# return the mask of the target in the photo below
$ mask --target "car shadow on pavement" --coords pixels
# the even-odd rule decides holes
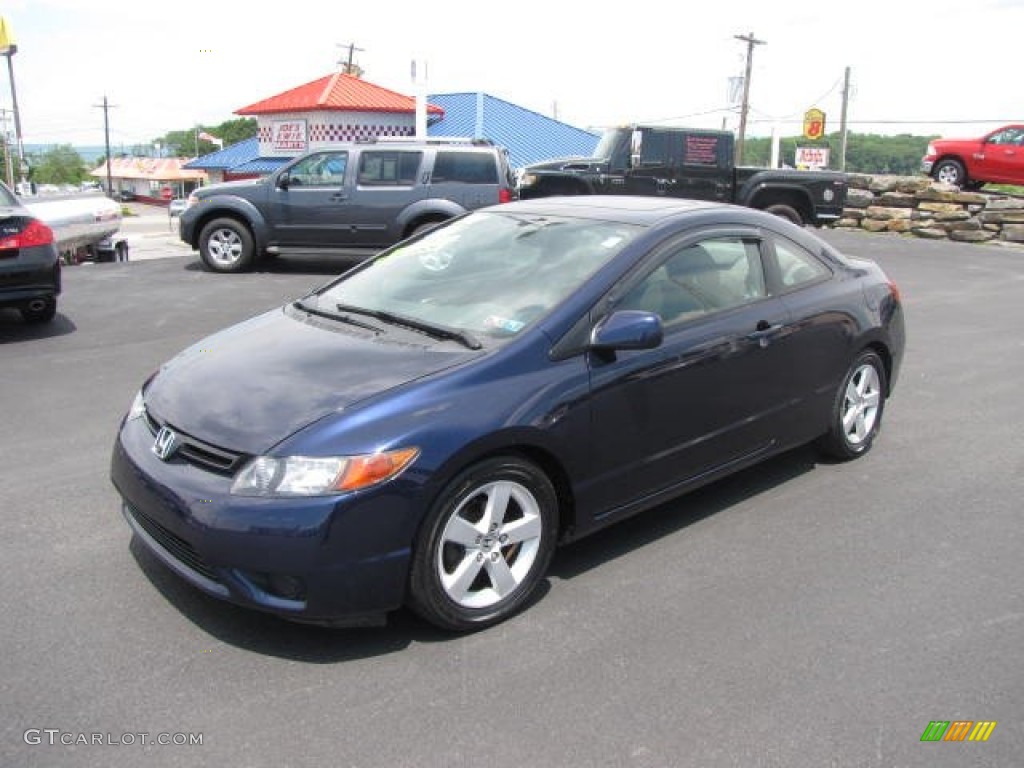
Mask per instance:
[[[366,256],[328,256],[316,254],[290,254],[286,256],[266,258],[257,265],[254,271],[258,273],[279,274],[315,274],[333,277],[339,276],[366,259]],[[194,258],[187,260],[184,266],[184,270],[200,272],[207,271],[198,255],[194,253]],[[230,280],[233,275],[227,274],[220,277]]]
[[[213,598],[190,586],[160,562],[135,536],[128,548],[144,575],[169,603],[200,629],[227,644],[269,656],[310,663],[331,664],[384,655],[400,651],[415,643],[456,641],[463,636],[438,630],[404,609],[389,615],[385,626],[358,628],[329,628],[291,622]],[[548,576],[566,581],[681,530],[705,518],[815,469],[819,456],[811,447],[799,448],[624,521],[556,552]],[[541,602],[552,588],[550,577],[543,580],[520,614],[529,614],[531,607]]]
[[[0,344],[21,342],[67,335],[75,332],[78,328],[73,321],[59,311],[52,321],[38,324],[26,323],[21,317],[17,310],[0,309]]]
[[[548,574],[561,579],[571,579],[606,563],[680,531],[704,519],[814,470],[823,461],[813,446],[807,445],[790,451],[712,483],[659,506],[623,520],[557,551]]]
[[[402,650],[414,642],[435,642],[458,637],[434,628],[404,610],[390,615],[385,626],[342,628],[324,627],[287,621],[255,610],[246,609],[207,595],[194,588],[171,571],[133,536],[129,545],[129,550],[142,572],[163,597],[185,617],[201,629],[222,642],[260,654],[309,663],[330,664],[384,655]]]

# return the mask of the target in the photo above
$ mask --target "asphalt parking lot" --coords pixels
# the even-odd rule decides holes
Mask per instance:
[[[26,327],[15,312],[0,311],[0,503],[4,519],[0,755],[2,766],[638,766],[759,767],[1017,766],[1024,751],[1024,432],[1018,424],[1024,366],[1024,250],[834,232],[824,235],[849,253],[878,259],[902,289],[908,324],[908,356],[879,441],[866,459],[848,464],[821,463],[810,448],[794,451],[559,551],[541,596],[527,612],[491,630],[465,637],[449,637],[402,613],[382,630],[330,630],[294,625],[217,602],[186,586],[132,542],[106,471],[117,424],[143,379],[169,356],[209,332],[300,295],[342,269],[336,261],[284,259],[270,271],[234,276],[208,274],[180,244],[153,245],[148,259],[68,268],[57,320],[48,328]],[[987,743],[921,743],[922,733],[932,720],[997,721]],[[201,735],[202,744],[152,744],[163,733],[173,742]]]

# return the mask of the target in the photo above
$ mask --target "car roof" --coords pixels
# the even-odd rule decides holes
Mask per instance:
[[[503,204],[490,210],[496,210],[537,215],[568,216],[610,220],[639,225],[650,226],[671,217],[717,211],[735,214],[743,218],[754,212],[749,209],[722,203],[675,198],[646,196],[586,196],[546,197]],[[757,223],[756,215],[749,223]]]

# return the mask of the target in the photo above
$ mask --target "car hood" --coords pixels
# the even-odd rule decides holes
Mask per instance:
[[[243,180],[229,181],[205,186],[195,191],[195,194],[198,199],[202,199],[221,194],[235,194],[248,189],[258,189],[266,184],[265,179],[245,179]]]
[[[571,156],[550,160],[530,165],[525,169],[526,173],[541,171],[600,171],[608,162],[606,158]]]
[[[198,439],[240,453],[259,454],[318,419],[386,391],[481,355],[444,343],[428,346],[410,344],[402,331],[377,335],[285,306],[215,334],[190,347],[163,366],[145,389],[146,408],[157,420]]]

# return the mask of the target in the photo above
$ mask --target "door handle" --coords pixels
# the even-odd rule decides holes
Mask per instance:
[[[348,199],[348,195],[342,192],[338,192],[331,195],[329,199],[333,202],[343,201]]]
[[[765,321],[760,321],[756,327],[758,329],[746,336],[748,340],[756,342],[763,348],[767,347],[770,340],[782,330],[784,326],[781,324],[770,324]]]

